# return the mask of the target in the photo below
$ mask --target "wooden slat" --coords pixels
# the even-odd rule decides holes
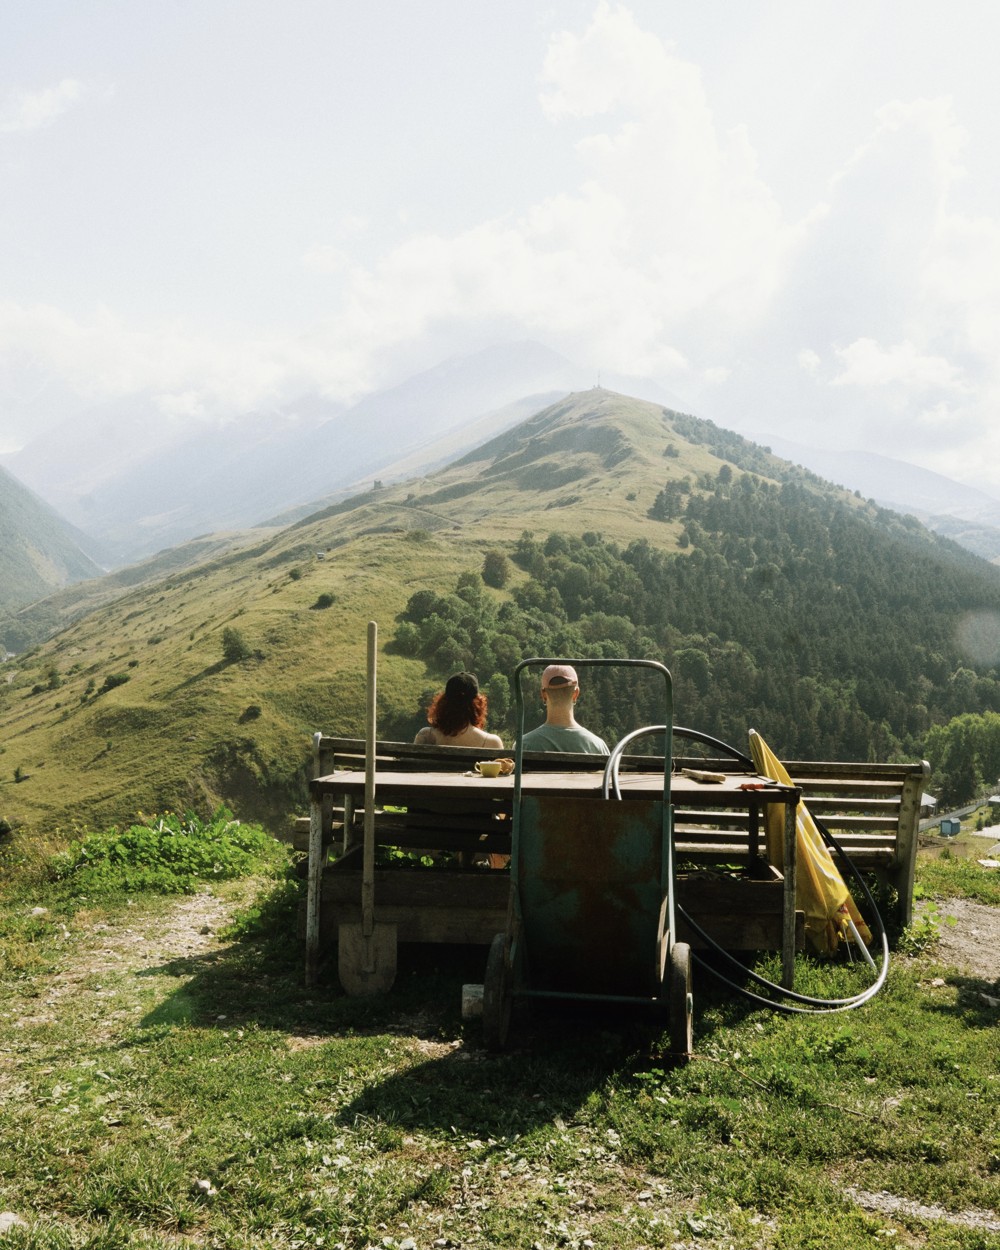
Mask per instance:
[[[675,853],[678,858],[695,860],[702,863],[717,861],[725,863],[744,863],[748,855],[748,847],[746,841],[703,840],[683,840],[679,841],[675,839]]]
[[[738,829],[748,829],[749,818],[747,813],[736,810],[685,809],[679,807],[674,809],[674,829],[690,826],[705,827],[721,826]]]
[[[878,816],[846,815],[838,815],[834,813],[827,813],[822,818],[823,824],[833,832],[839,830],[861,830],[882,831],[888,840],[894,843],[898,829],[898,820],[892,817]]]
[[[820,780],[836,780],[844,778],[856,778],[860,780],[873,780],[893,781],[900,785],[907,779],[913,777],[926,777],[929,773],[929,766],[926,762],[897,764],[850,761],[802,761],[784,760],[784,766],[796,784],[805,784],[805,778],[810,777]]]
[[[901,796],[897,793],[893,798],[873,798],[869,796],[825,796],[805,795],[804,800],[810,812],[823,818],[826,812],[843,813],[853,810],[870,814],[884,814],[898,817],[901,801]]]
[[[866,801],[881,799],[898,799],[902,784],[889,779],[857,779],[847,776],[838,780],[810,777],[796,778],[794,783],[801,787],[807,805],[820,797],[834,797],[844,801],[855,799]]]

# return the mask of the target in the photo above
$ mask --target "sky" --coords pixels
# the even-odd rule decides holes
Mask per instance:
[[[0,18],[0,451],[12,451],[38,432],[141,395],[163,423],[217,422],[315,393],[346,404],[450,357],[505,340],[536,339],[583,366],[653,379],[696,413],[729,428],[837,449],[869,449],[922,465],[1000,496],[1000,7],[992,0],[589,0],[7,0]]]

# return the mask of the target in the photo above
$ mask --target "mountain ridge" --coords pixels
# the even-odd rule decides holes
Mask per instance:
[[[877,453],[864,451],[831,451],[803,445],[788,439],[775,437],[764,439],[777,455],[808,468],[826,478],[896,511],[913,515],[930,528],[951,538],[991,562],[1000,562],[1000,501],[984,491],[958,483],[932,470]]]
[[[509,420],[516,421],[528,396],[547,398],[579,389],[590,372],[537,342],[494,344],[468,356],[454,357],[345,407],[311,395],[273,409],[261,409],[222,425],[182,427],[178,418],[165,418],[150,396],[132,412],[116,403],[92,414],[89,423],[73,422],[61,438],[49,433],[0,461],[69,519],[111,550],[118,565],[144,557],[210,530],[247,528],[328,498],[365,479],[385,478],[387,468],[404,456],[412,461],[419,448],[450,439],[467,449],[478,437],[477,424],[514,404]],[[427,471],[438,457],[438,453],[416,466]],[[640,387],[658,391],[654,383],[636,381]]]
[[[305,804],[310,735],[317,729],[358,737],[364,726],[365,637],[368,620],[381,623],[379,733],[412,738],[427,694],[460,666],[479,670],[498,725],[508,724],[511,695],[507,675],[529,654],[651,656],[672,667],[679,721],[730,735],[751,722],[784,753],[813,746],[879,758],[921,750],[924,734],[944,717],[1000,705],[1000,656],[984,648],[979,621],[1000,618],[1000,575],[992,566],[907,519],[822,481],[733,432],[663,406],[594,388],[563,399],[434,473],[363,492],[256,540],[132,586],[63,627],[48,641],[0,666],[0,817],[44,830],[73,820],[118,821],[139,810],[207,808],[224,800],[238,815],[280,822]],[[596,684],[588,696],[588,719],[624,728],[630,709]],[[486,585],[481,574],[491,552],[506,574],[501,586]]]

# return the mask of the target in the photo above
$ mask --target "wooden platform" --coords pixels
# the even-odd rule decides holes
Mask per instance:
[[[502,865],[511,850],[512,778],[482,779],[468,774],[475,760],[509,757],[510,752],[380,742],[377,747],[376,844],[439,860],[435,867],[379,869],[374,892],[379,921],[396,925],[398,941],[487,945],[505,925],[511,883]],[[728,950],[781,950],[788,977],[795,949],[802,946],[802,917],[794,911],[794,837],[788,793],[739,789],[751,778],[731,760],[674,758],[675,771],[687,767],[726,773],[724,782],[707,788],[679,775],[671,779],[677,902],[713,939]],[[896,889],[898,922],[910,919],[920,797],[927,774],[926,763],[895,765],[791,761],[785,765],[813,814],[831,830],[860,869],[878,873]],[[303,934],[313,925],[313,955],[336,939],[338,925],[360,923],[360,845],[363,817],[363,742],[314,735],[314,770],[311,817],[298,820],[288,832],[292,844],[310,853],[308,900],[299,924]],[[532,793],[598,793],[604,758],[541,752],[525,756],[522,785]],[[791,849],[792,874],[783,874],[767,861],[761,830],[763,803],[786,802],[786,855]],[[662,790],[662,757],[625,756],[621,776],[623,800]],[[704,944],[679,921],[676,935],[696,947]]]

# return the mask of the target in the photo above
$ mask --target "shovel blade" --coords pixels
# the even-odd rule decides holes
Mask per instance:
[[[386,993],[391,989],[395,979],[397,966],[397,930],[395,924],[375,923],[370,934],[366,935],[361,924],[340,924],[338,931],[338,973],[341,984],[347,996],[362,996]]]

